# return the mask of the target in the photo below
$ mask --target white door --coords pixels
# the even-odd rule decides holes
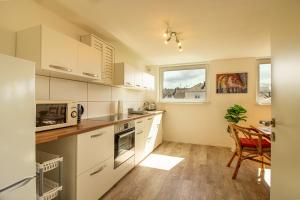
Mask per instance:
[[[275,142],[272,143],[272,163],[271,167],[272,171],[271,190],[271,200],[300,200],[300,116],[300,79],[300,70],[300,0],[274,0],[272,3],[272,22],[271,43],[273,83],[272,115],[276,120],[276,125],[273,131],[276,135]]]

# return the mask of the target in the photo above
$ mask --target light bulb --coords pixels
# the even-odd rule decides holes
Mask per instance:
[[[180,46],[183,44],[180,42],[178,42],[177,45]]]
[[[166,31],[163,35],[163,36],[165,39],[168,35]]]
[[[182,47],[180,47],[179,50],[181,53],[183,51]]]

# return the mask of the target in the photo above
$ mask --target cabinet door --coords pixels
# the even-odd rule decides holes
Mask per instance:
[[[150,116],[146,118],[145,127],[145,154],[146,156],[152,152],[154,148],[155,144],[155,142],[157,131],[157,126],[155,126],[153,122],[154,117],[152,116]]]
[[[112,156],[111,158],[77,177],[77,191],[76,189],[77,196],[76,200],[96,200],[98,199],[113,186],[114,182],[114,159]]]
[[[87,45],[82,43],[78,43],[78,69],[79,75],[94,79],[101,79],[102,57],[101,54],[102,53],[97,50]]]
[[[155,84],[154,76],[146,72],[143,72],[143,81],[142,79],[143,83],[143,86],[145,89],[154,90]]]
[[[77,61],[77,43],[79,42],[69,37],[45,27],[42,27],[41,40],[41,63],[42,61],[41,68],[43,69],[74,74],[76,73]]]
[[[113,125],[108,127],[104,128],[93,131],[87,133],[81,134],[77,136],[77,175],[78,175],[102,162],[110,157],[114,155],[114,129]]]
[[[145,153],[144,155],[145,143],[145,120],[143,119],[139,119],[135,121],[135,129],[136,127],[135,134],[135,165],[136,165],[144,159]]]
[[[137,69],[135,69],[134,74],[135,83],[135,87],[142,88],[143,86],[143,72],[141,70]]]
[[[103,57],[102,78],[104,83],[112,84],[113,82],[114,69],[115,51],[113,47],[106,44],[104,44],[103,47]]]
[[[124,67],[124,85],[126,86],[133,87],[135,86],[134,75],[134,68],[132,66],[125,64]]]

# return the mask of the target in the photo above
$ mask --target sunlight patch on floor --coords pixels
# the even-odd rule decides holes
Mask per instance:
[[[271,186],[271,169],[265,168],[264,171],[264,176],[263,174],[264,181],[270,188]],[[260,177],[261,173],[261,168],[258,168],[258,177]],[[259,181],[261,181],[260,179]]]
[[[182,161],[184,160],[184,158],[171,156],[156,154],[150,154],[146,159],[142,161],[139,165],[145,167],[154,168],[164,170],[170,170]]]

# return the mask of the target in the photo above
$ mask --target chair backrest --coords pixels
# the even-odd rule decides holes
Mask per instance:
[[[233,124],[231,124],[229,125],[231,130],[232,136],[234,138],[237,150],[240,151],[242,150],[241,142],[241,138],[245,138],[253,141],[253,142],[256,146],[256,148],[259,154],[263,153],[262,152],[262,135],[256,130],[252,128],[243,127]],[[256,143],[254,139],[258,139]]]

